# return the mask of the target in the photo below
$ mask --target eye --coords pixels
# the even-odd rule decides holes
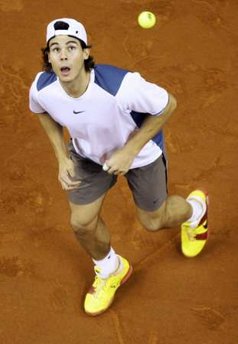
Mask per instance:
[[[69,45],[68,48],[69,51],[72,51],[76,49],[76,46],[72,45]]]
[[[57,53],[60,51],[59,47],[55,47],[51,48],[51,51]]]

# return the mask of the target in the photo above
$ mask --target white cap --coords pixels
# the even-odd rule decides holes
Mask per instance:
[[[85,29],[83,25],[79,22],[73,19],[69,18],[62,18],[54,20],[48,24],[47,29],[46,38],[46,42],[47,42],[52,38],[59,35],[68,35],[72,36],[81,40],[87,45],[87,34]],[[60,29],[56,29],[59,25]],[[65,28],[61,28],[65,26]],[[61,25],[59,24],[62,23]]]

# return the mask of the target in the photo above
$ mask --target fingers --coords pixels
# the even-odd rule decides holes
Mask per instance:
[[[64,181],[60,181],[61,185],[63,190],[69,191],[74,190],[78,188],[80,184],[80,182],[76,185],[69,184]]]
[[[71,169],[70,167],[67,171],[68,176],[72,178],[75,178],[75,170],[73,166]]]
[[[72,190],[78,188],[80,184],[80,180],[76,178],[75,166],[73,160],[70,158],[68,158],[60,162],[59,167],[58,179],[64,191],[65,190]]]
[[[78,180],[74,180],[68,175],[70,174],[65,173],[61,173],[61,175],[59,175],[59,182],[61,183],[63,190],[72,190],[78,188],[80,184],[80,181]]]
[[[63,181],[60,181],[61,185],[63,190],[68,191],[74,190],[78,188],[80,184],[79,182],[77,185],[75,185],[69,184]]]
[[[102,167],[104,171],[110,174],[119,175],[124,175],[129,171],[127,170],[114,169],[113,167],[111,167],[106,163],[104,163],[103,167]]]
[[[128,172],[126,171],[114,171],[113,174],[116,175],[124,175]]]
[[[109,174],[120,175],[124,175],[128,172],[127,171],[117,170],[110,169],[107,171]]]

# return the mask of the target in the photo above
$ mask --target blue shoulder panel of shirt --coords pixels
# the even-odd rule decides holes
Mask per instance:
[[[53,72],[43,72],[40,76],[37,82],[37,90],[39,91],[51,84],[57,79],[56,74]]]
[[[128,72],[128,70],[122,69],[111,65],[99,64],[95,66],[95,83],[109,93],[115,96],[117,93],[125,76]]]

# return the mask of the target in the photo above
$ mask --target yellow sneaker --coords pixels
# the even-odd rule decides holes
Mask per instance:
[[[92,286],[86,295],[84,303],[84,309],[86,313],[93,316],[98,315],[102,313],[107,310],[112,303],[116,292],[120,285],[126,282],[130,276],[132,272],[132,267],[126,259],[120,256],[119,255],[120,263],[119,267],[117,272],[105,279],[101,278],[97,273],[99,272],[97,267],[95,267],[96,276],[94,282]]]
[[[182,224],[181,229],[181,247],[183,254],[187,257],[194,257],[198,255],[202,250],[207,242],[208,234],[208,197],[203,191],[199,190],[195,190],[188,196],[187,200],[190,199],[190,200],[194,199],[201,202],[204,208],[205,203],[205,208],[198,225],[194,228],[190,223],[186,222]]]

